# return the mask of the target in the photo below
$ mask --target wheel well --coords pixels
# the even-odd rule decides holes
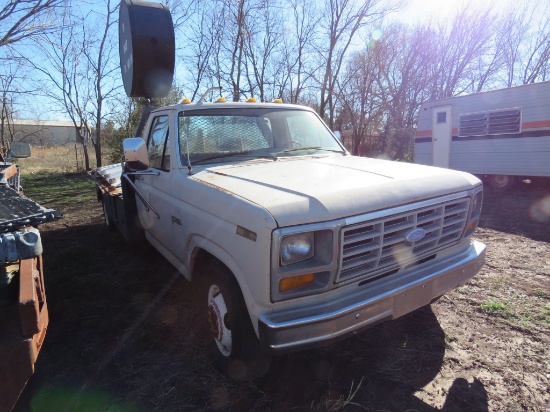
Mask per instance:
[[[223,262],[209,252],[201,248],[195,248],[192,253],[190,270],[191,276],[191,282],[200,277],[200,272],[204,270],[204,268],[208,262],[214,259],[221,263],[223,265],[227,267]],[[232,271],[228,268],[229,272]]]
[[[237,279],[232,271],[225,263],[209,252],[199,247],[198,247],[193,250],[190,271],[191,275],[190,279],[192,283],[200,284],[202,279],[206,279],[208,275],[204,269],[215,261],[224,267],[230,275],[229,281],[238,289],[238,292],[242,299],[245,305],[242,289]]]

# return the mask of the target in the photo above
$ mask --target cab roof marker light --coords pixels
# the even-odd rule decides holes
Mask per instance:
[[[191,103],[191,100],[188,98],[184,98],[181,100],[181,104],[187,104]]]
[[[280,98],[275,98],[277,99],[273,99],[272,102],[273,103],[283,103],[283,100]]]
[[[226,102],[226,98],[224,97],[220,97],[216,99],[216,102],[223,103],[221,102]]]
[[[247,97],[246,102],[250,103],[254,103],[256,102],[256,98],[252,97],[249,98],[248,99]]]

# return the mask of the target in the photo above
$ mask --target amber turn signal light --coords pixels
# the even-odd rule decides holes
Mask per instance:
[[[314,274],[303,274],[305,275],[300,275],[288,277],[281,279],[279,283],[279,288],[280,292],[286,292],[308,284],[313,283],[314,279]]]

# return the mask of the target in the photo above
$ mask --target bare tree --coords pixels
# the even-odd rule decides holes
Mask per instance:
[[[453,96],[464,92],[470,84],[468,80],[474,64],[491,51],[491,42],[496,32],[497,15],[492,13],[490,7],[483,9],[474,9],[471,5],[467,5],[458,12],[450,23],[442,22],[434,31],[438,42],[436,59],[433,63],[432,76],[433,84],[430,98],[435,99]]]
[[[10,135],[10,142],[13,138],[13,115],[15,95],[30,93],[19,86],[20,75],[15,74],[21,71],[20,61],[10,50],[11,46],[26,39],[35,38],[55,28],[54,19],[47,19],[48,15],[53,13],[63,0],[41,0],[37,1],[19,0],[10,0],[0,8],[0,49],[4,51],[1,61],[3,70],[0,74],[1,98],[0,144],[6,147],[8,140],[5,135],[8,131]]]
[[[89,136],[89,113],[87,109],[90,103],[90,96],[88,88],[87,75],[83,77],[82,68],[82,35],[81,26],[76,22],[67,7],[61,17],[63,30],[53,33],[49,33],[43,36],[37,46],[42,59],[32,59],[22,56],[30,67],[46,79],[46,83],[42,85],[41,91],[46,97],[61,104],[64,113],[70,118],[73,123],[84,152],[86,170],[90,170],[89,158],[87,147]],[[37,84],[42,83],[42,79],[36,79]]]
[[[550,5],[546,4],[543,9],[542,14],[537,14],[537,24],[533,19],[532,22],[536,24],[529,25],[535,29],[527,36],[526,47],[526,55],[523,63],[523,84],[533,83],[539,81],[550,80]],[[535,8],[534,11],[540,10],[541,10]]]
[[[231,43],[226,44],[230,51],[229,58],[231,62],[228,73],[228,78],[231,84],[232,96],[233,101],[239,101],[241,94],[241,84],[242,74],[245,63],[245,41],[246,29],[245,27],[251,7],[250,0],[242,0],[235,2],[229,0],[225,0],[223,9],[224,20],[230,23],[233,29],[229,38]]]
[[[12,84],[15,78],[15,74],[12,70],[8,70],[8,72],[0,75],[1,99],[0,140],[0,148],[4,148],[7,147],[8,140],[5,136],[6,130],[9,130],[13,120],[13,101],[9,101],[13,98],[11,87],[12,89]],[[12,67],[8,65],[8,69]]]
[[[516,8],[506,12],[500,23],[501,29],[498,34],[498,44],[502,50],[503,58],[503,74],[505,79],[503,83],[504,87],[511,87],[517,83],[516,79],[520,68],[518,67],[521,63],[522,45],[526,38],[530,27],[527,23],[527,17],[523,8],[519,10]]]
[[[434,80],[431,73],[433,62],[437,60],[437,42],[430,27],[420,26],[411,27],[402,25],[395,25],[385,29],[384,34],[377,44],[382,83],[380,87],[384,104],[384,123],[380,138],[380,153],[388,155],[394,158],[407,158],[412,146],[413,130],[417,112],[422,102],[428,98],[430,86]]]
[[[17,121],[17,113],[16,108],[26,96],[35,96],[36,90],[30,88],[27,80],[28,74],[23,66],[21,59],[9,53],[2,61],[3,67],[3,73],[0,73],[0,95],[1,103],[0,136],[0,146],[7,147],[16,139],[16,131],[15,124]]]
[[[323,28],[327,34],[325,38],[321,37],[318,49],[320,58],[323,63],[320,82],[320,99],[319,114],[324,117],[328,109],[328,118],[329,126],[333,128],[335,103],[334,98],[335,87],[346,58],[347,52],[356,34],[368,24],[372,24],[380,19],[396,6],[394,1],[384,3],[380,0],[327,0],[325,4]]]
[[[119,72],[117,51],[112,34],[114,25],[117,21],[114,14],[118,11],[118,4],[112,5],[111,0],[106,0],[104,4],[105,6],[105,15],[100,15],[95,19],[91,19],[87,16],[81,20],[84,27],[82,45],[82,51],[93,74],[89,88],[92,95],[91,102],[94,107],[94,113],[91,117],[95,126],[94,137],[92,141],[95,151],[97,168],[102,166],[102,145],[101,138],[102,124],[104,113],[104,102],[121,87],[114,82],[113,74]],[[95,22],[100,22],[102,29],[96,37],[98,23]],[[90,20],[95,21],[90,25],[86,24]]]
[[[338,83],[338,92],[342,106],[342,113],[338,120],[342,126],[351,131],[352,152],[354,155],[371,154],[376,151],[377,139],[379,123],[383,108],[383,103],[380,88],[380,82],[381,74],[378,54],[379,50],[371,47],[362,52],[356,52],[348,62],[342,76],[342,81]]]
[[[191,100],[195,100],[200,90],[216,85],[221,86],[221,79],[219,71],[219,56],[221,44],[223,37],[224,23],[221,14],[216,11],[216,1],[208,1],[204,0],[195,15],[195,24],[191,24],[187,30],[181,30],[181,34],[185,40],[187,47],[182,49],[182,59],[183,63],[188,69],[189,76],[191,81],[186,89],[190,91],[190,96]]]
[[[34,37],[46,33],[54,27],[52,23],[54,19],[49,21],[44,18],[46,14],[58,6],[62,4],[62,0],[36,0],[32,1],[26,0],[9,0],[0,10],[0,47],[15,43],[27,38]]]
[[[281,66],[277,58],[283,38],[280,29],[282,26],[282,19],[279,17],[285,8],[280,6],[273,6],[267,1],[261,2],[250,17],[250,21],[245,26],[246,33],[245,52],[247,59],[247,79],[251,95],[258,95],[261,101],[266,101],[268,92],[271,92],[273,99],[274,85],[281,69]]]
[[[295,104],[299,102],[303,91],[312,78],[313,74],[318,68],[314,65],[313,50],[313,45],[317,34],[317,30],[321,17],[314,3],[306,0],[289,0],[289,7],[292,12],[292,19],[288,22],[283,42],[281,67],[285,69],[281,71],[279,80],[275,86],[275,94],[281,97],[286,94],[290,102]]]

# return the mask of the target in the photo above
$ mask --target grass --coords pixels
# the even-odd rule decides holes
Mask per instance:
[[[71,173],[85,170],[83,149],[81,145],[76,145],[72,146],[68,145],[67,146],[45,147],[32,147],[32,153],[29,158],[16,160],[21,167],[22,174],[28,174],[40,172]],[[95,167],[96,162],[95,153],[92,146],[88,147],[89,162],[91,167]],[[103,156],[107,159],[109,156]]]
[[[86,173],[69,173],[65,174],[50,172],[39,172],[24,175],[22,179],[22,183],[26,196],[36,201],[44,206],[59,209],[76,206],[89,201],[95,198],[94,183]]]
[[[85,174],[83,150],[81,145],[68,146],[44,147],[33,147],[31,157],[24,159],[16,159],[22,173],[22,185],[24,189],[25,195],[46,207],[57,209],[62,212],[65,208],[76,207],[95,198],[94,182]],[[95,167],[96,162],[95,153],[91,145],[88,149],[90,167]],[[103,159],[109,159],[109,153],[103,152]]]
[[[483,312],[489,315],[498,315],[502,316],[506,314],[508,311],[507,306],[502,303],[495,300],[490,300],[481,304],[481,308]]]
[[[550,326],[550,304],[547,293],[540,289],[535,290],[533,294],[529,295],[519,292],[508,284],[502,289],[490,289],[486,292],[489,299],[480,304],[481,311],[489,316],[497,316],[527,328],[535,326],[538,327],[546,327]]]
[[[361,409],[365,409],[359,404],[353,401],[363,382],[364,377],[362,377],[360,381],[354,389],[354,382],[352,381],[350,390],[347,396],[341,395],[335,399],[328,396],[322,397],[318,403],[313,402],[311,406],[311,411],[335,412],[339,411],[343,411],[349,405],[360,407]]]
[[[534,291],[534,295],[539,298],[546,298],[550,297],[550,296],[549,292],[544,290],[540,288],[538,288]]]

